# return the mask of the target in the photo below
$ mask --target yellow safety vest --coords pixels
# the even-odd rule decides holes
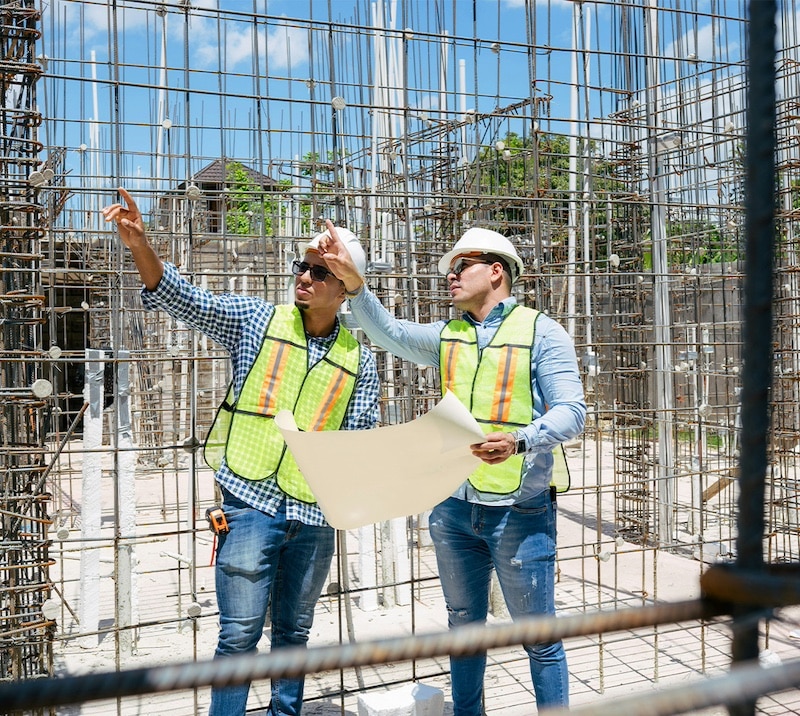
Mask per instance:
[[[466,405],[486,433],[497,431],[511,431],[529,425],[532,419],[533,399],[531,391],[531,354],[538,311],[521,306],[515,306],[505,317],[492,339],[481,351],[478,346],[476,326],[462,320],[450,320],[443,329],[440,346],[440,370],[443,389],[450,390]],[[524,463],[524,455],[513,455],[501,464],[495,465],[481,464],[467,479],[479,491],[491,494],[509,494],[520,488]],[[553,483],[560,493],[569,488],[569,476],[563,454],[563,449],[560,445],[554,452]]]
[[[308,369],[308,346],[300,312],[295,306],[278,305],[269,322],[260,351],[245,380],[238,399],[234,399],[232,384],[214,420],[205,445],[204,457],[208,465],[217,471],[224,456],[228,466],[236,475],[249,480],[275,478],[283,491],[299,500],[312,503],[316,500],[274,422],[274,416],[282,409],[292,410],[299,429],[304,431],[335,430],[340,428],[353,393],[360,361],[360,345],[344,327],[340,326],[337,337],[324,357]]]

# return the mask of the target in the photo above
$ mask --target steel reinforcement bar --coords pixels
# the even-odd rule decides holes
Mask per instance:
[[[142,694],[185,690],[207,686],[226,687],[256,680],[285,678],[349,668],[449,655],[467,655],[505,646],[542,642],[601,633],[634,629],[660,624],[710,619],[730,612],[730,604],[708,600],[691,600],[641,608],[553,618],[531,618],[507,624],[488,627],[468,626],[449,632],[314,648],[286,648],[263,654],[237,656],[222,659],[69,677],[40,679],[0,685],[0,704],[11,711],[81,703]]]

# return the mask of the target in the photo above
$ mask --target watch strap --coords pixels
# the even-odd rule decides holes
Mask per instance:
[[[523,434],[516,430],[513,434],[515,441],[515,455],[523,454],[527,452],[527,443],[525,438]]]

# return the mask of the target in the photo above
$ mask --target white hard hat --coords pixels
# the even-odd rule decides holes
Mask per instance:
[[[517,280],[524,270],[524,265],[515,248],[508,238],[492,230],[481,228],[469,228],[461,237],[449,252],[444,255],[438,262],[438,268],[441,274],[447,274],[454,259],[461,255],[477,252],[496,255],[508,260],[512,283]]]
[[[352,232],[345,228],[340,227],[336,227],[336,232],[339,238],[347,250],[359,274],[363,277],[366,271],[366,255],[358,239]],[[317,235],[306,247],[306,250],[313,250],[318,252],[319,242],[322,237],[329,237],[329,233],[327,230]]]

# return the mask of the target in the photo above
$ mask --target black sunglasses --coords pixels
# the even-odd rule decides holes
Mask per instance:
[[[485,264],[489,265],[494,262],[482,260],[475,257],[459,257],[449,269],[448,272],[459,276],[467,268],[476,264]]]
[[[324,282],[329,275],[334,275],[333,272],[323,266],[310,264],[304,261],[300,261],[294,260],[292,263],[292,273],[297,276],[301,276],[309,270],[313,281]]]

